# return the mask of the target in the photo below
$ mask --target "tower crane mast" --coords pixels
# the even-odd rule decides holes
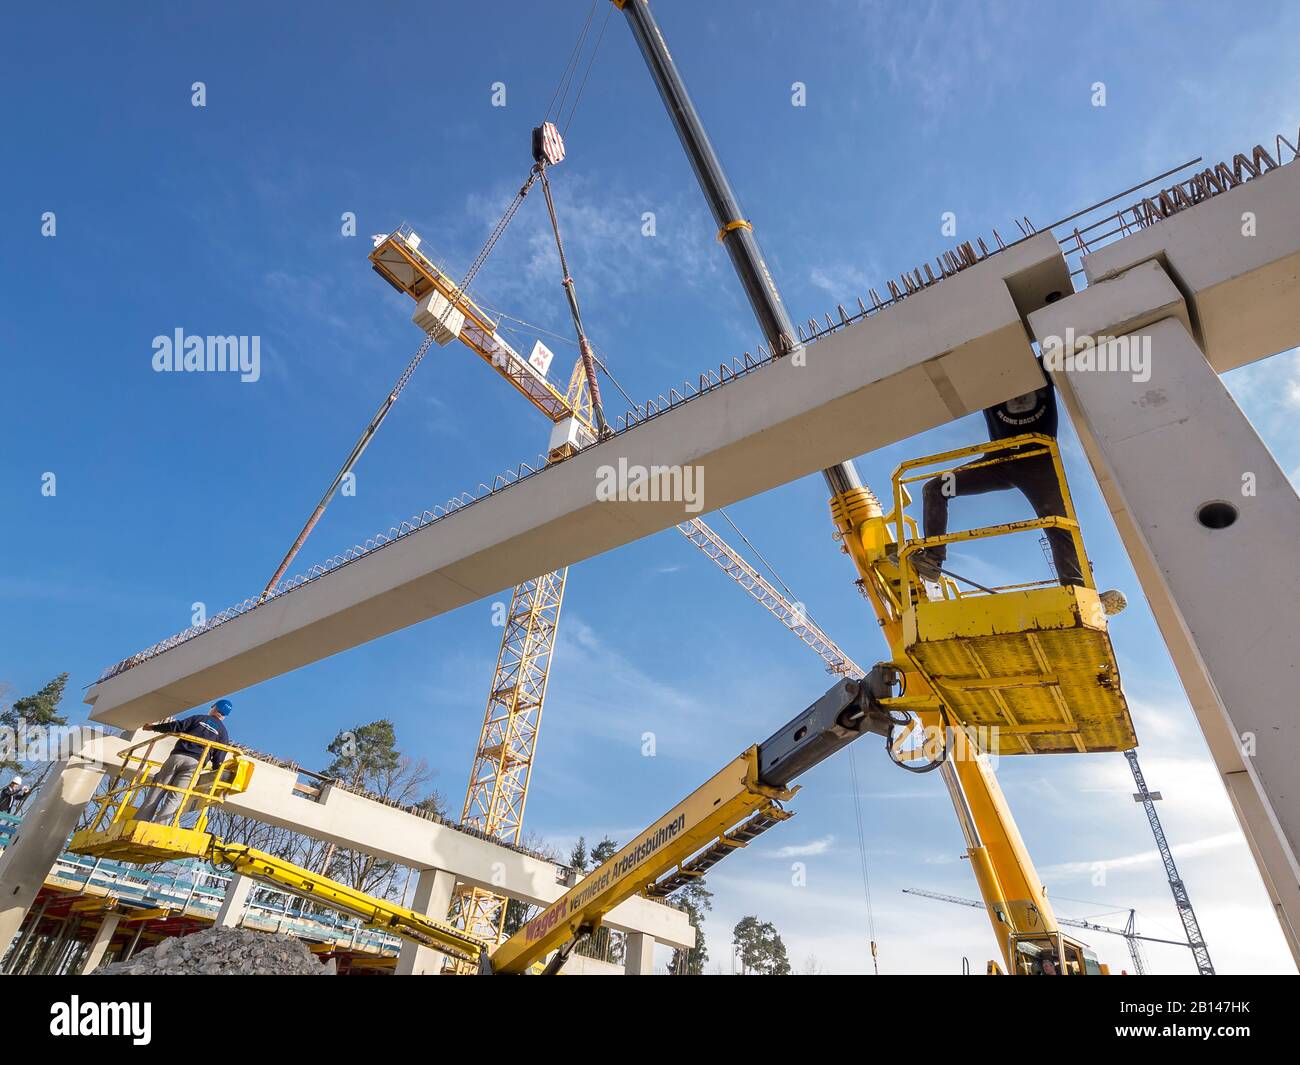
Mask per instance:
[[[1215,971],[1202,935],[1197,918],[1185,885],[1182,880],[1154,804],[1161,797],[1159,793],[1149,791],[1135,750],[1124,752],[1138,790],[1133,796],[1135,801],[1142,804],[1150,825],[1178,913],[1187,937],[1187,944],[1192,951],[1200,975],[1214,975]]]

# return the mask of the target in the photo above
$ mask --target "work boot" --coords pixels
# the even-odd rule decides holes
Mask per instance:
[[[910,557],[911,564],[917,575],[923,579],[937,583],[941,582],[941,571],[946,559],[944,555],[938,555],[934,548],[925,548],[913,553]]]

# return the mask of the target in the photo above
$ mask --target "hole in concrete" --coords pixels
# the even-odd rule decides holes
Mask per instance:
[[[1228,527],[1235,523],[1239,512],[1236,507],[1230,503],[1223,501],[1212,501],[1201,505],[1197,512],[1197,519],[1202,526],[1212,530],[1220,530]]]
[[[1045,298],[1045,304],[1051,304],[1058,301],[1064,297],[1061,291],[1051,291]]]

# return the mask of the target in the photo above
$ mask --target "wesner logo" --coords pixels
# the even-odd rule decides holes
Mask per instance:
[[[69,1002],[56,1002],[51,1005],[50,1033],[54,1036],[90,1037],[94,1036],[131,1037],[134,1045],[142,1046],[151,1043],[151,1003],[105,1002],[83,1002],[74,994]]]

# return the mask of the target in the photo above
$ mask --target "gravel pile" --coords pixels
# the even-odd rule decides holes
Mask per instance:
[[[155,947],[140,951],[127,961],[114,963],[97,969],[95,975],[326,975],[335,973],[336,967],[333,961],[323,965],[315,959],[303,941],[282,935],[274,935],[239,929],[213,928],[186,936],[166,939]]]

